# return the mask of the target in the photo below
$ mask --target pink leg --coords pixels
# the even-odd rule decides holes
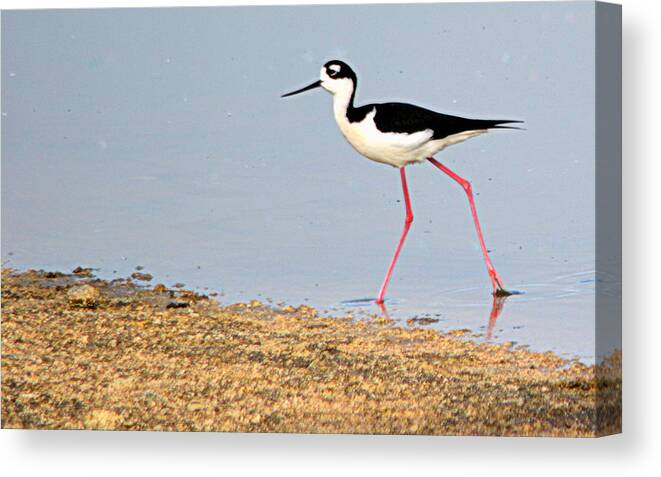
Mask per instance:
[[[428,158],[429,161],[442,171],[444,172],[461,185],[467,195],[469,202],[473,219],[486,265],[492,283],[494,295],[506,295],[511,294],[505,290],[503,282],[491,262],[484,240],[475,205],[473,197],[472,190],[470,183],[433,158]]]
[[[378,297],[376,301],[379,305],[384,302],[384,296],[396,262],[404,242],[413,219],[413,215],[410,201],[405,173],[405,168],[401,166],[400,171],[403,192],[405,201],[406,213],[404,228],[391,262],[388,268],[387,273],[380,289]]]

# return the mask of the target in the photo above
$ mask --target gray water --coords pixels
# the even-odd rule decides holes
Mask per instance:
[[[35,11],[2,12],[2,261],[6,267],[69,270],[78,265],[96,267],[101,277],[127,276],[139,265],[169,286],[177,281],[201,290],[222,291],[221,302],[259,299],[314,306],[332,315],[348,311],[359,317],[382,312],[362,299],[375,297],[402,228],[404,209],[397,170],[362,158],[342,138],[332,117],[330,96],[320,90],[281,100],[280,94],[317,80],[320,65],[332,58],[344,59],[359,75],[357,102],[407,101],[447,113],[472,117],[525,119],[525,130],[492,132],[443,151],[437,158],[472,182],[482,226],[493,261],[508,288],[525,292],[509,298],[494,323],[489,284],[463,190],[429,163],[407,168],[415,219],[389,288],[387,312],[404,326],[406,318],[429,317],[440,320],[430,326],[443,330],[467,328],[482,335],[477,340],[509,341],[589,362],[594,361],[595,287],[594,4],[593,3],[474,4]]]

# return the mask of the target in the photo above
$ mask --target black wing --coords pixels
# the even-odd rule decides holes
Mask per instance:
[[[474,130],[479,130],[495,128],[517,128],[513,126],[508,126],[507,123],[519,123],[523,121],[511,120],[489,120],[471,119],[438,113],[418,106],[404,103],[386,103],[366,106],[357,109],[369,108],[369,111],[376,106],[376,113],[374,120],[377,128],[382,132],[412,133],[430,128],[434,133],[432,137],[436,139],[441,139],[453,134]]]

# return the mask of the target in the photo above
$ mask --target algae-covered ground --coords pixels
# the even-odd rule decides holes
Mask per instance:
[[[135,284],[145,277],[108,281],[97,279],[87,270],[78,268],[74,274],[37,271],[19,272],[7,269],[2,271],[2,428],[51,429],[97,429],[199,431],[491,435],[593,436],[617,432],[621,429],[621,353],[616,353],[599,367],[565,361],[550,353],[535,353],[506,344],[475,343],[462,338],[463,331],[444,334],[422,327],[404,329],[381,317],[365,320],[319,317],[314,309],[305,306],[276,309],[256,301],[224,307],[212,299],[187,290]]]

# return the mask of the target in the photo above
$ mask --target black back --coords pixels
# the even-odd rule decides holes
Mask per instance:
[[[414,105],[403,103],[386,103],[382,104],[369,105],[354,109],[352,115],[356,121],[359,115],[363,117],[376,107],[376,114],[374,118],[376,126],[381,132],[412,133],[428,129],[433,130],[433,139],[441,139],[451,135],[466,131],[496,128],[513,128],[513,126],[504,126],[502,124],[522,122],[510,120],[491,120],[471,119],[439,113]],[[349,121],[353,120],[348,113]]]

